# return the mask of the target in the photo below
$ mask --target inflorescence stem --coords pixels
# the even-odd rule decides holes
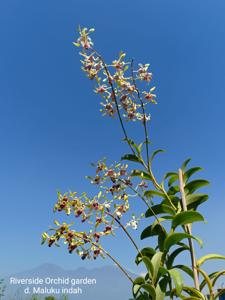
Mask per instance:
[[[130,141],[129,141],[127,133],[124,125],[123,122],[119,109],[118,101],[116,95],[113,83],[112,84],[111,76],[108,69],[106,64],[104,60],[100,54],[94,49],[92,47],[92,50],[99,58],[101,60],[105,71],[108,79],[108,82],[111,88],[113,99],[115,101],[116,107],[117,112],[122,129],[126,140],[133,154],[135,154],[133,147],[131,145]]]
[[[107,251],[101,246],[97,244],[90,240],[88,240],[88,242],[100,250],[112,260],[119,268],[132,283],[133,283],[133,279],[131,277],[128,273],[115,258]],[[76,236],[82,240],[81,236],[77,234],[75,234]]]
[[[137,252],[141,254],[141,253],[137,245],[134,240],[125,227],[118,219],[114,217],[111,213],[107,212],[106,214],[113,218],[122,229],[128,237],[134,246],[137,251]]]

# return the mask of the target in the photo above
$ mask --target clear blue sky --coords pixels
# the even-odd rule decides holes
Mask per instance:
[[[225,240],[224,236],[225,220],[224,172],[225,168],[225,121],[224,117],[225,109],[225,20],[224,16],[225,6],[224,0],[192,0],[186,1],[174,0],[166,1],[158,0],[122,1],[116,0],[112,2],[99,0],[74,1],[44,0],[35,1],[21,0],[1,0],[0,6],[0,157],[1,215],[0,219],[1,239],[0,274],[6,274],[26,269],[45,262],[57,263],[66,268],[74,268],[80,266],[95,266],[110,262],[85,263],[75,256],[68,255],[65,249],[51,249],[40,246],[40,234],[51,224],[54,217],[51,210],[55,202],[57,189],[64,191],[68,189],[81,191],[90,189],[83,176],[91,172],[88,164],[106,155],[114,160],[118,160],[126,148],[120,144],[121,132],[117,122],[100,117],[98,98],[92,94],[91,84],[81,72],[77,50],[72,45],[78,24],[96,28],[95,43],[98,49],[109,59],[113,59],[121,49],[127,52],[129,57],[133,57],[139,62],[150,62],[154,74],[159,104],[152,112],[151,135],[154,146],[168,150],[157,164],[158,176],[165,171],[177,169],[182,161],[189,156],[193,158],[193,163],[204,167],[203,176],[211,181],[210,200],[202,209],[209,223],[196,226],[194,230],[205,240],[205,249],[198,253],[215,252],[225,252]],[[121,259],[127,268],[133,268],[127,255],[129,249],[124,240],[109,241],[109,248],[113,246],[113,253]],[[138,129],[134,127],[132,135],[138,136]]]

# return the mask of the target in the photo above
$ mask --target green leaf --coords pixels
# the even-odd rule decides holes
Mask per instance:
[[[173,186],[171,185],[179,179],[177,174],[176,174],[172,176],[171,176],[168,182],[168,186],[170,186],[168,187]]]
[[[225,270],[221,270],[223,271],[216,272],[216,273],[213,279],[212,284],[214,286],[216,282],[220,277],[225,275]]]
[[[141,287],[142,289],[146,290],[151,297],[152,300],[156,300],[154,299],[158,300],[156,298],[156,292],[154,287],[150,284],[142,284]]]
[[[181,241],[186,238],[190,238],[194,239],[198,242],[201,247],[202,245],[202,241],[198,238],[193,236],[186,233],[172,233],[168,235],[165,240],[164,243],[163,247],[166,252],[168,252],[171,247],[177,244]]]
[[[204,220],[203,216],[199,213],[195,211],[183,211],[175,216],[172,222],[172,228],[174,229],[179,226],[182,225],[191,224],[195,222],[201,221],[205,221]]]
[[[201,274],[204,278],[206,282],[206,283],[208,286],[209,291],[210,295],[212,298],[212,299],[214,298],[213,295],[214,297],[213,287],[210,279],[207,273],[201,269],[197,268],[199,269],[197,269],[200,274],[201,272]]]
[[[201,292],[207,283],[205,279],[204,278],[201,282],[200,286],[200,290]],[[211,281],[214,277],[214,275],[215,277],[218,272],[213,272],[208,275],[208,276],[210,279]]]
[[[164,216],[163,216],[159,218],[156,219],[152,224],[152,230],[154,230],[154,227],[158,225],[158,224],[168,220],[171,220],[173,217],[169,215],[170,216],[166,215]]]
[[[133,288],[132,289],[134,297],[136,297],[136,296],[138,293],[141,287],[141,285],[145,283],[145,281],[143,277],[138,277],[134,280],[133,284]]]
[[[136,298],[134,299],[129,299],[132,300],[149,300],[149,297],[147,293],[145,292],[141,294]]]
[[[184,244],[183,246],[178,248],[175,250],[168,256],[167,263],[168,268],[172,268],[174,261],[177,256],[184,251],[189,250],[189,247],[188,246]]]
[[[164,194],[154,190],[148,190],[146,191],[145,191],[143,195],[148,198],[153,198],[155,196],[164,197]]]
[[[167,232],[162,231],[159,235],[158,233],[158,247],[160,251],[163,251],[163,248],[164,242],[167,236]],[[158,224],[157,226],[159,226]]]
[[[149,237],[159,235],[166,235],[166,232],[163,226],[158,224],[159,225],[157,225],[153,227],[152,226],[152,225],[149,226],[145,228],[141,234],[141,240],[142,240]]]
[[[158,273],[160,265],[161,265],[161,261],[163,253],[162,252],[158,252],[152,257],[151,261],[154,269],[154,273],[152,279],[153,283],[155,283],[157,278]]]
[[[154,151],[150,159],[150,162],[152,162],[156,155],[160,153],[165,152],[165,150],[159,149],[155,151]]]
[[[168,195],[175,195],[176,193],[180,192],[180,190],[179,186],[171,186],[168,191]]]
[[[188,181],[188,180],[191,176],[197,172],[204,170],[200,167],[194,167],[192,168],[191,168],[184,173],[184,180],[185,182]]]
[[[163,276],[167,275],[168,272],[166,268],[162,266],[160,266],[158,271],[157,280],[161,278],[166,278]],[[168,277],[167,278],[168,280]]]
[[[156,299],[159,300],[164,300],[165,298],[165,290],[164,292],[158,283],[155,292],[156,290]]]
[[[145,255],[144,257],[143,255],[142,260],[144,263],[148,271],[150,279],[151,278],[152,278],[154,274],[154,267],[151,260],[147,257]]]
[[[205,299],[204,293],[203,295],[201,292],[194,288],[189,286],[185,286],[184,285],[183,290],[191,296],[196,297],[198,299],[206,300]],[[190,300],[193,298],[189,298]]]
[[[200,258],[197,262],[197,266],[199,267],[207,261],[210,260],[218,259],[222,259],[225,260],[225,256],[224,255],[216,254],[210,254],[206,255]]]
[[[181,167],[182,171],[184,172],[185,169],[188,164],[191,160],[191,158],[187,158],[189,159],[185,160]]]
[[[198,206],[208,200],[208,195],[204,194],[191,194],[186,196],[186,200],[188,209],[197,209]]]
[[[141,170],[135,170],[137,169],[133,170],[132,169],[131,176],[134,177],[139,177],[143,179],[150,180],[151,180],[151,176],[147,173]]]
[[[151,259],[155,253],[156,252],[155,249],[154,249],[150,247],[146,247],[145,249],[144,247],[136,257],[135,262],[137,265],[142,261],[142,257],[145,256]]]
[[[174,268],[169,270],[168,271],[173,280],[175,287],[176,291],[176,295],[179,296],[181,293],[183,288],[184,282],[183,278],[179,271],[180,270],[178,270]]]
[[[163,178],[165,180],[170,177],[177,175],[177,173],[175,172],[169,172],[165,174]]]
[[[198,180],[194,180],[190,182],[185,185],[185,189],[184,187],[186,193],[191,194],[193,193],[198,189],[207,185],[209,185],[209,181],[201,179],[196,179]]]
[[[129,143],[127,144],[130,144],[136,151],[139,156],[141,153],[138,145],[131,139],[124,138],[123,140],[127,142]],[[125,68],[124,71],[126,71]]]
[[[145,216],[146,218],[156,215],[160,214],[167,213],[171,215],[174,215],[174,210],[169,206],[165,204],[159,204],[155,205],[150,208],[146,211]],[[154,211],[154,215],[153,213]]]
[[[126,160],[135,162],[140,163],[142,163],[142,160],[137,156],[133,154],[128,154],[124,155],[121,159],[122,160]]]
[[[187,274],[192,278],[194,278],[193,271],[192,269],[185,265],[179,264],[181,265],[176,265],[172,267],[175,268],[176,268],[181,270]]]

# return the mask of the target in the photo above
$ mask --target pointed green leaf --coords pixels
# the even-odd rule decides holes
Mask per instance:
[[[142,160],[137,156],[133,154],[128,154],[124,155],[121,159],[122,160],[126,160],[135,162],[140,163],[142,163]]]
[[[154,190],[148,190],[144,192],[144,196],[148,198],[153,198],[155,196],[164,197],[164,194]]]
[[[185,211],[180,213],[175,216],[172,222],[172,228],[174,229],[179,226],[182,225],[190,224],[196,222],[200,221],[204,221],[204,220],[203,216],[199,213],[195,211]]]
[[[143,277],[138,277],[134,280],[133,285],[133,289],[132,287],[134,297],[136,297],[136,296],[138,293],[141,287],[141,285],[145,283],[145,281]]]
[[[201,292],[207,283],[205,279],[203,279],[200,284],[200,290]],[[218,272],[213,272],[208,275],[208,276],[210,279],[211,281],[214,277],[214,275],[215,277]]]
[[[209,181],[201,179],[196,179],[198,180],[194,180],[190,182],[185,185],[185,189],[184,187],[186,193],[191,194],[193,193],[198,189],[207,185],[209,185]]]
[[[191,176],[197,172],[204,170],[200,167],[194,167],[192,168],[191,168],[184,173],[184,180],[185,182],[188,181],[188,180]]]
[[[149,276],[151,279],[154,274],[154,267],[151,261],[148,257],[144,256],[143,255],[142,260],[144,263],[146,267],[149,274]]]
[[[132,146],[136,151],[139,156],[140,154],[140,153],[138,145],[131,139],[124,138],[123,141],[129,142],[127,143]]]
[[[169,172],[165,174],[163,178],[164,180],[170,177],[177,175],[177,173],[175,172]]]
[[[137,265],[142,261],[142,257],[145,256],[151,259],[155,253],[156,251],[156,250],[150,247],[146,247],[145,249],[144,247],[136,257],[135,262]]]
[[[208,195],[204,194],[191,194],[186,196],[186,200],[188,209],[197,209],[198,206],[208,200]]]
[[[173,280],[175,287],[176,291],[176,295],[179,296],[181,293],[183,288],[184,282],[183,278],[179,271],[180,270],[178,270],[174,268],[169,270],[168,271]]]
[[[200,258],[197,262],[197,266],[200,266],[208,260],[221,259],[225,260],[225,256],[224,255],[216,254],[210,254],[206,255]]]
[[[187,245],[183,245],[183,246],[178,248],[175,250],[168,256],[167,263],[168,268],[172,268],[172,267],[174,263],[175,258],[181,253],[184,251],[189,250],[189,247]]]
[[[156,155],[160,153],[165,152],[165,150],[159,149],[155,151],[154,151],[150,159],[150,162],[152,162]]]
[[[185,169],[188,164],[191,160],[191,158],[187,158],[189,159],[185,160],[181,167],[182,171],[184,172]]]
[[[213,300],[214,297],[212,296],[214,295],[213,288],[211,281],[207,273],[201,269],[197,268],[199,269],[197,269],[200,274],[201,272],[201,274],[204,278],[208,286],[209,292]]]
[[[223,271],[216,272],[216,273],[213,279],[212,284],[214,286],[216,282],[220,277],[225,275],[225,270],[221,270]]]
[[[168,186],[170,186],[168,187],[173,186],[171,185],[179,179],[177,174],[176,174],[172,176],[171,176],[168,182]]]
[[[165,291],[162,290],[159,284],[158,284],[155,291],[156,291],[156,299],[159,300],[164,300],[165,298]]]
[[[150,284],[142,284],[141,287],[142,289],[146,290],[151,297],[150,299],[154,300],[158,300],[156,298],[156,292],[154,287]]]
[[[176,193],[180,192],[180,190],[179,186],[171,186],[168,191],[168,195],[175,195]]]
[[[157,278],[158,273],[160,265],[161,265],[161,261],[163,253],[162,252],[158,252],[152,257],[151,261],[154,269],[154,273],[152,279],[153,283],[155,283]]]
[[[159,205],[155,205],[150,208],[146,211],[145,216],[146,218],[156,215],[160,214],[167,213],[171,215],[174,215],[174,210],[169,206],[165,204],[157,204]],[[153,213],[154,211],[154,215]]]
[[[206,300],[204,294],[201,293],[201,292],[194,288],[189,286],[185,286],[184,285],[183,290],[191,296],[198,298],[196,299]],[[190,300],[193,298],[189,298]]]
[[[149,237],[159,235],[166,235],[166,232],[163,226],[158,224],[156,226],[152,227],[152,225],[149,226],[145,228],[141,234],[141,240],[142,240]]]
[[[193,236],[186,233],[173,233],[169,235],[168,235],[165,240],[163,246],[165,251],[168,252],[171,247],[177,244],[181,241],[186,238],[190,238],[194,239],[198,242],[201,247],[202,245],[202,241],[198,238]]]
[[[185,265],[179,264],[181,265],[176,265],[172,268],[176,268],[181,270],[187,274],[192,278],[194,278],[193,271],[192,269]]]
[[[134,177],[139,177],[143,179],[150,180],[151,180],[151,176],[147,173],[141,170],[135,170],[137,169],[133,170],[132,169],[131,176]]]

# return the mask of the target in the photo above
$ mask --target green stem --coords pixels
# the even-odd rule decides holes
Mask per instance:
[[[160,185],[157,181],[151,169],[151,167],[149,173],[149,174],[151,178],[153,184],[156,189],[164,194],[166,198],[169,202],[171,206],[174,210],[175,212],[177,209],[175,205],[174,205],[166,191],[163,186]],[[144,165],[147,170],[148,170],[146,165]]]

